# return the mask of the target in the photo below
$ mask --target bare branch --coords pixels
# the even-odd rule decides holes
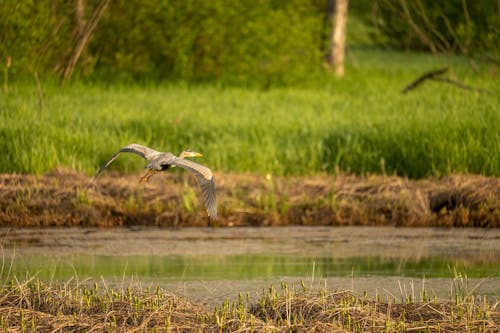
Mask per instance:
[[[432,80],[446,83],[454,85],[459,88],[470,91],[474,91],[482,93],[495,94],[489,90],[472,87],[455,80],[443,77],[441,76],[448,71],[447,67],[440,69],[424,73],[424,74],[419,77],[414,81],[407,86],[402,90],[402,94],[405,94],[420,85],[427,80]]]
[[[83,33],[77,42],[63,73],[61,83],[63,83],[70,77],[79,58],[82,52],[89,40],[93,32],[96,27],[98,22],[109,4],[110,0],[102,0],[97,6],[93,12],[91,18],[86,24],[84,28]]]
[[[419,77],[403,89],[402,92],[404,94],[414,89],[425,81],[425,80],[430,79],[443,74],[448,71],[447,67],[425,73]]]
[[[408,24],[410,27],[415,33],[421,41],[424,44],[428,46],[432,53],[437,53],[437,49],[435,44],[419,26],[415,22],[412,17],[406,1],[407,0],[402,0],[398,1],[400,2],[404,14]]]
[[[441,51],[447,50],[451,49],[451,46],[447,39],[442,35],[431,21],[428,16],[421,0],[417,0],[419,1],[416,1],[416,6],[415,11],[422,19],[426,26],[432,34],[434,34],[443,45],[443,47],[440,47]]]
[[[436,77],[432,77],[431,79],[437,81],[451,84],[456,86],[459,88],[470,91],[474,91],[477,92],[490,94],[495,95],[492,91],[484,89],[472,87],[464,84],[458,81],[447,78]]]
[[[464,46],[462,45],[449,20],[443,13],[440,13],[440,15],[443,19],[447,28],[449,33],[452,35],[453,39],[460,50],[461,52],[465,54],[466,50]]]

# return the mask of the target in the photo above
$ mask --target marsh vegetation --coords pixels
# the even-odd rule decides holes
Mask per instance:
[[[98,283],[89,286],[71,281],[67,283],[47,285],[34,278],[27,281],[10,281],[0,289],[0,325],[3,329],[22,332],[37,331],[149,331],[162,332],[179,331],[188,332],[192,331],[219,332],[307,331],[328,332],[336,331],[349,332],[465,332],[494,332],[500,326],[500,314],[497,303],[492,303],[461,290],[446,300],[439,300],[425,295],[403,295],[401,300],[392,297],[371,299],[354,295],[347,291],[311,290],[293,290],[286,284],[265,290],[259,299],[251,300],[241,294],[238,301],[222,303],[210,310],[160,288],[154,289],[133,290],[128,288],[115,290]]]
[[[493,1],[351,1],[348,23],[345,78],[336,80],[325,66],[331,23],[330,1],[227,1],[183,2],[84,0],[74,1],[42,0],[4,3],[0,16],[0,65],[3,87],[0,97],[0,239],[4,256],[0,279],[0,330],[19,332],[114,331],[168,331],[249,332],[274,331],[375,332],[499,332],[498,291],[498,227],[500,223],[500,77],[498,73],[498,7]],[[96,180],[91,177],[116,150],[132,142],[175,153],[190,148],[205,154],[201,162],[215,171],[220,217],[217,226],[248,228],[224,228],[222,240],[212,235],[221,228],[190,230],[177,227],[206,227],[207,221],[194,178],[173,171],[142,186],[138,183],[144,163],[135,157],[121,156],[106,175]],[[199,279],[197,287],[219,295],[209,303],[175,289],[172,281],[184,286]],[[371,292],[370,273],[388,272],[395,289]],[[441,81],[428,80],[405,95],[401,91],[424,73],[439,70]],[[286,229],[296,225],[316,226],[314,237],[304,239],[305,229]],[[256,282],[250,295],[239,279],[273,278]],[[423,227],[481,227],[485,229],[447,231]],[[359,226],[338,239],[339,225]],[[155,273],[171,280],[169,285],[140,272]],[[123,284],[129,270],[138,283]],[[374,249],[387,249],[392,255],[374,255]],[[440,293],[426,279],[439,279]],[[143,233],[155,235],[141,242],[136,238]],[[359,225],[386,226],[367,231]],[[280,226],[279,231],[251,227]],[[432,237],[424,243],[420,237],[428,232]],[[262,241],[252,233],[267,233]],[[342,257],[329,257],[324,248]],[[237,281],[223,280],[221,272]],[[350,287],[360,280],[361,290]],[[82,255],[82,247],[95,252]],[[240,250],[224,257],[216,254]],[[128,256],[125,252],[149,250]],[[273,244],[256,251],[261,243]]]
[[[304,330],[362,332],[403,332],[407,331],[428,332],[493,332],[499,327],[500,314],[498,308],[498,231],[482,229],[456,229],[372,227],[361,227],[201,228],[166,229],[162,228],[136,227],[112,229],[85,228],[57,229],[3,229],[1,234],[4,257],[0,293],[0,325],[11,330],[41,331],[66,330],[210,331],[242,331],[247,332]]]

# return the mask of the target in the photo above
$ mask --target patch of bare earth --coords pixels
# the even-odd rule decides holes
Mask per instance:
[[[500,227],[500,179],[475,175],[453,175],[441,178],[414,180],[393,176],[370,176],[362,177],[342,174],[293,177],[274,177],[245,174],[230,174],[216,173],[219,218],[215,224],[222,226],[303,225],[372,225]],[[42,176],[11,174],[0,174],[0,226],[32,227],[49,226],[95,226],[106,227],[128,225],[180,226],[205,226],[210,223],[203,206],[199,187],[195,179],[186,173],[174,172],[155,176],[146,184],[139,184],[140,172],[126,175],[109,172],[96,179],[65,169],[59,169]]]

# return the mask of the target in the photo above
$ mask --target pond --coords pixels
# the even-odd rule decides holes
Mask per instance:
[[[90,278],[113,285],[128,286],[132,285],[153,286],[159,285],[205,303],[215,302],[225,298],[235,298],[240,293],[258,294],[272,285],[277,286],[284,282],[297,287],[338,289],[348,289],[360,293],[391,295],[397,297],[411,293],[417,296],[423,291],[441,297],[449,297],[452,288],[465,288],[494,299],[500,299],[500,229],[450,229],[371,227],[279,227],[257,228],[185,228],[171,229],[148,227],[111,229],[0,229],[0,237],[3,253],[2,279],[15,275],[19,277],[36,275],[46,281],[77,279],[81,281]]]

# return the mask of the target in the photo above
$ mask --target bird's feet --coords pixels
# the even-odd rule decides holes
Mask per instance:
[[[148,169],[145,175],[141,177],[140,182],[142,185],[145,181],[146,183],[156,172],[155,170],[149,169]]]

